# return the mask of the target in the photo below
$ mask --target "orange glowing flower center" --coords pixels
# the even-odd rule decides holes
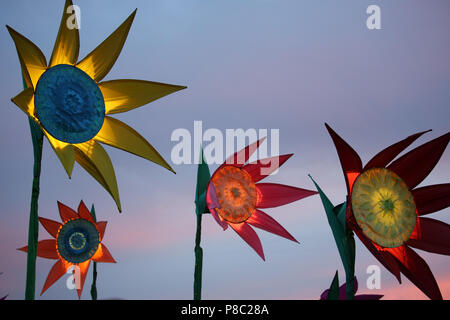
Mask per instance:
[[[371,240],[383,247],[394,248],[402,245],[409,239],[415,227],[417,215],[413,196],[405,182],[396,173],[384,168],[374,168],[361,173],[355,181],[352,192],[352,208],[355,219],[365,235]]]
[[[230,166],[224,166],[215,173],[211,180],[215,188],[220,207],[216,209],[217,213],[225,220],[232,223],[238,223],[246,221],[254,211],[256,207],[257,195],[256,187],[250,175],[246,171],[236,167]]]

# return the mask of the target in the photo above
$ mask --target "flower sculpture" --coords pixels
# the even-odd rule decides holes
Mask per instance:
[[[337,270],[332,283],[329,289],[325,290],[320,296],[320,300],[346,300],[346,294],[347,288],[345,283],[339,287],[339,280],[338,273]],[[372,294],[363,294],[355,295],[358,290],[358,282],[355,276],[353,282],[354,286],[353,288],[355,296],[354,295],[354,300],[380,300],[384,295]]]
[[[140,80],[121,80],[101,81],[112,68],[122,49],[135,16],[136,10],[103,42],[83,59],[78,62],[79,46],[79,34],[77,26],[70,28],[67,23],[70,17],[72,1],[67,0],[53,52],[49,64],[39,48],[29,40],[8,26],[7,27],[16,47],[27,88],[11,100],[38,125],[50,143],[70,178],[75,160],[110,193],[121,212],[119,193],[113,166],[108,155],[100,143],[106,144],[129,152],[154,162],[172,171],[174,171],[162,157],[142,136],[129,126],[110,115],[129,111],[186,87]]]
[[[57,260],[51,269],[45,282],[41,295],[73,266],[77,267],[74,271],[75,277],[75,283],[79,282],[77,289],[78,296],[80,299],[88,270],[91,260],[95,262],[112,263],[116,262],[110,253],[108,249],[101,241],[104,237],[107,221],[96,222],[83,201],[81,201],[77,212],[59,202],[58,207],[62,223],[40,217],[39,221],[46,230],[54,239],[42,240],[38,242],[38,249],[37,254],[39,257]],[[27,252],[28,246],[18,249]],[[78,275],[75,273],[79,271]]]
[[[443,222],[423,216],[448,207],[450,203],[450,184],[445,184],[417,187],[428,175],[438,162],[450,139],[450,133],[445,134],[414,149],[393,161],[406,148],[425,132],[420,132],[386,148],[375,156],[363,167],[360,157],[338,134],[326,124],[329,133],[335,145],[344,173],[348,193],[346,206],[340,207],[348,228],[353,231],[374,256],[400,281],[400,271],[431,299],[443,299],[438,285],[428,265],[411,247],[434,253],[450,255],[450,226]]]
[[[263,249],[259,238],[252,226],[275,234],[296,242],[298,241],[276,221],[260,209],[276,207],[290,203],[318,193],[317,192],[285,185],[270,183],[257,183],[268,176],[292,156],[292,154],[284,155],[251,163],[245,164],[264,139],[264,138],[236,153],[216,170],[209,181],[206,197],[206,203],[210,212],[218,224],[225,230],[229,225],[246,242],[252,247],[261,258],[265,260]]]

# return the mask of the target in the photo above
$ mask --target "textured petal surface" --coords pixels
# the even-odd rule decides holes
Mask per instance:
[[[102,146],[98,143],[94,141],[89,141],[85,143],[76,145],[76,161],[104,187],[111,195],[115,201],[119,211],[121,212],[121,207],[118,188],[113,166],[108,155]]]
[[[42,290],[41,295],[52,285],[65,274],[70,267],[70,264],[59,259],[53,266],[50,271],[48,275]]]
[[[393,160],[404,150],[410,145],[418,138],[425,133],[432,130],[428,130],[426,131],[417,133],[408,137],[407,138],[392,145],[388,147],[380,152],[370,160],[364,168],[365,169],[375,168],[376,167],[381,168],[385,167]]]
[[[92,215],[89,210],[86,206],[84,202],[82,201],[81,201],[78,207],[78,213],[80,217],[81,218],[90,221],[91,223],[95,223],[94,219],[93,219]]]
[[[25,37],[8,26],[6,26],[15,44],[21,65],[23,73],[27,86],[30,87],[35,88],[38,81],[41,76],[45,71],[47,67],[47,63],[45,57],[39,48],[33,43]]]
[[[129,32],[136,13],[136,9],[113,33],[96,48],[81,61],[77,65],[77,67],[84,71],[93,79],[97,82],[101,81],[106,76],[113,66],[119,56]]]
[[[151,144],[146,141],[142,136],[129,126],[119,120],[106,116],[103,125],[100,131],[95,138],[95,140],[123,150],[144,158],[162,166],[171,171],[175,172],[170,166],[156,150]]]
[[[259,208],[269,208],[281,206],[316,194],[318,193],[315,191],[309,190],[285,185],[272,183],[260,183],[256,185],[258,194],[258,198],[256,206]]]
[[[450,255],[450,226],[444,222],[429,218],[419,218],[419,223],[416,224],[416,228],[407,243],[407,244],[416,248],[426,251],[439,254]]]
[[[56,41],[53,50],[49,65],[51,67],[60,64],[64,64],[75,65],[77,61],[78,57],[79,49],[79,33],[77,25],[73,25],[73,28],[69,28],[68,25],[69,22],[76,24],[76,18],[75,21],[71,21],[71,17],[74,13],[68,8],[74,5],[71,0],[66,0],[62,17]]]
[[[412,189],[425,179],[435,166],[441,157],[450,139],[450,132],[449,132],[412,150],[392,163],[388,168],[398,174],[405,182],[408,186]]]
[[[47,131],[43,129],[43,131],[49,142],[51,146],[55,152],[67,173],[70,179],[73,170],[75,159],[75,151],[73,145],[63,142],[52,137]]]
[[[407,246],[405,245],[397,248],[389,249],[389,252],[393,254],[400,263],[400,267],[403,274],[431,299],[436,300],[442,300],[442,296],[439,287],[428,265],[420,256]]]
[[[287,154],[259,160],[255,162],[249,163],[242,168],[247,171],[251,175],[253,182],[257,182],[263,179],[269,175],[283,165],[293,154]]]
[[[58,259],[59,257],[57,253],[56,246],[56,240],[54,239],[45,239],[47,240],[42,240],[38,242],[38,245],[37,256],[44,258],[51,259]],[[28,246],[24,247],[17,249],[24,252],[28,252]]]
[[[15,97],[10,100],[19,107],[23,112],[30,117],[35,121],[38,122],[37,119],[34,114],[35,109],[34,104],[34,93],[33,89],[30,87],[20,93]]]
[[[55,238],[56,238],[58,232],[62,225],[62,224],[56,221],[40,217],[39,216],[39,220],[42,225],[49,234]]]
[[[251,246],[262,259],[265,260],[263,249],[259,238],[255,231],[246,223],[244,222],[245,223],[233,224],[231,223],[229,224],[232,229],[236,231],[236,232],[247,244]]]
[[[99,87],[105,100],[106,114],[112,114],[129,111],[144,105],[175,92],[186,88],[185,86],[181,86],[155,82],[140,80],[122,79],[120,80],[113,80],[99,83]]]
[[[218,170],[223,166],[226,165],[232,165],[238,167],[242,167],[248,160],[259,147],[263,142],[266,138],[267,137],[264,137],[259,140],[251,144],[239,151],[227,158],[224,164],[221,165]]]
[[[58,201],[57,203],[61,219],[63,222],[64,223],[70,220],[75,219],[79,219],[78,213],[74,211],[74,210]]]
[[[112,256],[108,249],[104,244],[100,243],[99,247],[97,251],[92,258],[93,262],[110,263],[116,263],[115,259]]]
[[[325,125],[335,145],[341,164],[344,174],[346,181],[348,194],[350,194],[353,183],[357,176],[362,170],[362,164],[361,160],[359,156],[350,145],[346,142],[327,124]]]
[[[298,242],[289,232],[274,219],[265,213],[257,209],[252,213],[249,219],[246,220],[246,222],[253,226],[264,230],[280,236],[293,241]]]
[[[419,216],[432,213],[446,208],[450,206],[450,183],[442,184],[434,185],[418,188],[412,191]]]

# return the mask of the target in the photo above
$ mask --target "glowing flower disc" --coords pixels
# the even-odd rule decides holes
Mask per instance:
[[[405,182],[396,173],[384,168],[375,168],[367,170],[360,174],[353,185],[352,194],[352,210],[357,223],[367,237],[382,247],[393,248],[400,246],[408,240],[415,227],[417,215],[413,196]]]
[[[73,66],[61,64],[48,69],[41,77],[37,83],[35,95],[35,107],[38,118],[45,130],[56,139],[69,143],[80,143],[85,142],[93,138],[100,130],[103,124],[105,113],[105,106],[103,96],[96,82],[83,71]]]
[[[214,185],[220,208],[216,209],[218,214],[224,219],[232,223],[239,223],[247,220],[255,210],[257,198],[257,192],[255,184],[249,174],[244,170],[231,166],[225,166],[216,171],[211,180]]]
[[[57,235],[57,250],[61,257],[65,260],[72,263],[80,263],[88,260],[94,255],[98,248],[100,241],[98,232],[94,224],[84,219],[77,219],[69,221],[62,226]]]

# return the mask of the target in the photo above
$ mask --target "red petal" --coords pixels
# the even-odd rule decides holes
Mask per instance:
[[[442,300],[442,296],[439,287],[428,265],[419,255],[406,245],[400,246],[402,247],[388,249],[400,263],[400,268],[403,274],[431,299],[436,300]]]
[[[100,243],[99,247],[97,251],[92,258],[93,262],[112,263],[116,263],[115,259],[112,256],[108,249],[104,244]]]
[[[369,161],[364,168],[364,170],[377,167],[380,168],[386,167],[389,163],[418,138],[425,133],[426,133],[432,130],[428,130],[426,131],[420,132],[410,136],[405,139],[394,144],[388,147],[380,152]]]
[[[77,293],[80,300],[86,278],[91,259],[88,260],[77,265],[79,269],[80,283],[79,282],[80,287],[78,288],[77,289]],[[75,269],[74,272],[76,272]]]
[[[317,194],[318,192],[285,185],[272,183],[260,183],[255,185],[258,193],[258,197],[256,207],[261,208],[269,208],[276,207],[290,203],[301,199],[310,196]]]
[[[60,215],[63,223],[64,223],[70,220],[77,219],[79,218],[78,214],[73,210],[67,206],[63,204],[58,201],[59,202],[57,202]]]
[[[359,230],[354,230],[355,233],[361,241],[377,260],[390,272],[396,277],[399,283],[401,283],[400,269],[398,263],[394,257],[387,251],[379,250],[379,248]]]
[[[435,212],[446,208],[450,206],[450,184],[440,184],[436,185],[432,185],[424,187],[418,188],[412,191],[419,216]]]
[[[249,244],[264,261],[265,259],[263,249],[259,238],[255,231],[246,223],[244,222],[239,224],[229,223],[229,224],[243,240]]]
[[[93,219],[92,215],[89,210],[86,206],[83,201],[81,201],[78,207],[78,213],[80,217],[81,218],[90,221],[91,223],[95,223],[94,219]]]
[[[257,182],[263,179],[279,168],[285,162],[294,154],[288,154],[286,155],[277,156],[256,161],[248,164],[242,168],[247,171],[251,175],[253,182]]]
[[[48,219],[39,217],[39,220],[42,225],[47,231],[49,234],[55,238],[56,238],[58,232],[62,225],[61,223]]]
[[[398,174],[405,182],[408,186],[412,189],[425,179],[438,162],[444,151],[450,139],[450,133],[447,133],[410,151],[392,163],[388,168]]]
[[[267,138],[265,137],[249,145],[243,149],[237,152],[233,155],[227,158],[224,164],[222,164],[220,168],[225,165],[232,165],[238,167],[242,167],[248,160],[252,155],[258,148],[262,142]]]
[[[37,251],[37,256],[44,258],[51,259],[57,259],[59,258],[56,247],[57,246],[56,241],[55,239],[48,239],[46,240],[42,240],[38,242]],[[28,252],[28,246],[24,246],[26,247],[19,248],[18,250],[26,252]]]
[[[416,228],[407,243],[413,247],[426,251],[439,254],[450,255],[450,226],[444,222],[429,218],[419,218],[419,223],[416,224]]]
[[[106,229],[107,221],[101,221],[97,223],[96,222],[98,233],[99,231],[100,241],[104,238],[104,234]]]
[[[52,285],[60,278],[66,273],[70,266],[70,264],[61,260],[58,260],[53,266],[48,275],[45,283],[43,288],[41,292],[41,295]]]
[[[341,164],[344,174],[346,181],[348,194],[350,194],[353,183],[356,177],[362,170],[362,164],[361,160],[359,156],[350,145],[346,142],[327,124],[325,125],[335,145]],[[352,177],[352,179],[349,178]]]
[[[274,219],[265,213],[257,209],[256,209],[249,218],[246,222],[256,227],[275,234],[280,236],[298,243],[296,239]]]
[[[211,214],[215,220],[223,229],[224,230],[226,230],[228,226],[228,223],[221,218],[217,213],[215,209],[216,208],[220,208],[220,205],[218,200],[217,197],[215,189],[214,184],[210,182],[208,185],[207,193],[206,198],[206,203]]]

